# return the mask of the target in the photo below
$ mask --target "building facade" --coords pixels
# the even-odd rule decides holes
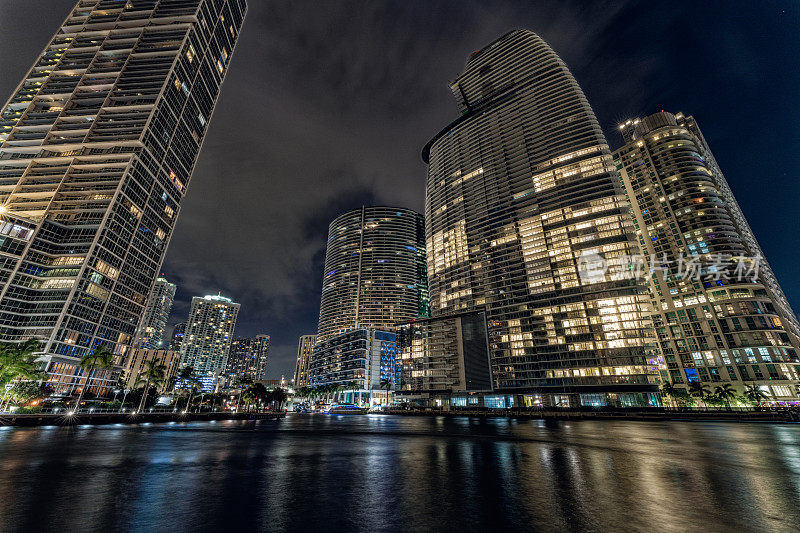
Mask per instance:
[[[245,0],[129,1],[80,0],[0,112],[0,221],[12,226],[0,254],[0,335],[13,342],[35,337],[43,341],[42,362],[56,391],[70,390],[79,379],[78,359],[102,344],[114,351],[118,370],[123,367],[164,255],[245,14]],[[109,383],[113,383],[113,372],[99,372]]]
[[[294,387],[298,388],[310,386],[309,371],[309,366],[311,358],[313,352],[313,348],[317,341],[316,335],[304,335],[299,338],[296,366],[294,374]]]
[[[342,214],[330,224],[326,253],[317,341],[326,340],[341,333],[358,328],[391,329],[397,324],[421,316],[428,316],[429,305],[428,300],[423,216],[418,213],[404,208],[378,206],[365,207]]]
[[[129,389],[133,389],[139,386],[144,386],[139,382],[142,378],[141,374],[147,367],[147,363],[151,361],[153,365],[159,365],[164,367],[164,372],[165,380],[159,390],[166,391],[172,383],[173,378],[176,376],[180,361],[180,353],[166,349],[154,349],[136,348],[131,351],[130,357],[128,357],[124,371],[125,388]]]
[[[448,396],[460,392],[488,392],[492,390],[487,322],[484,311],[478,311],[449,316],[416,320],[399,327],[399,362],[401,370],[401,390],[408,396]]]
[[[797,401],[796,386],[800,373],[797,340],[792,332],[796,319],[761,252],[728,185],[692,118],[661,112],[641,119],[631,120],[620,126],[627,144],[614,153],[615,161],[633,208],[634,223],[642,252],[643,272],[653,274],[648,277],[655,330],[667,366],[661,372],[663,380],[685,387],[694,382],[709,385],[729,383],[742,393],[746,383],[757,383],[772,401]]]
[[[181,343],[181,367],[192,366],[196,375],[203,381],[204,390],[210,390],[219,382],[219,378],[224,375],[240,305],[221,295],[210,295],[202,297],[193,297],[184,337]]]
[[[173,303],[176,290],[176,286],[163,277],[158,277],[154,284],[138,329],[136,339],[134,343],[135,347],[149,349],[162,349],[166,343],[164,337],[166,326]]]
[[[169,345],[169,349],[180,353],[181,346],[185,333],[186,323],[182,321],[174,326]]]
[[[270,335],[258,335],[254,338],[239,337],[232,340],[225,372],[229,386],[233,386],[244,377],[252,382],[263,381],[267,379],[267,367],[270,345]]]
[[[369,398],[378,398],[373,391],[381,390],[381,384],[385,381],[391,381],[393,390],[399,387],[400,373],[397,361],[397,336],[392,332],[363,328],[350,331],[317,343],[314,347],[308,370],[310,386],[314,387],[322,385],[341,385],[357,392],[360,401]]]
[[[647,287],[623,277],[623,268],[589,276],[583,275],[588,258],[629,256],[637,250],[629,209],[604,135],[585,96],[563,61],[540,37],[526,30],[515,30],[471,55],[464,71],[450,86],[462,115],[433,138],[423,150],[423,159],[429,165],[426,189],[426,225],[428,270],[432,317],[485,308],[488,322],[494,388],[507,392],[543,392],[547,401],[557,405],[602,404],[647,405],[657,401],[659,361],[647,312]]]

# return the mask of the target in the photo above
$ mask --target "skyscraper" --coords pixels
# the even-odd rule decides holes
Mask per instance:
[[[599,256],[608,260],[635,253],[637,249],[623,189],[617,177],[606,140],[588,102],[566,65],[541,38],[527,30],[514,30],[469,56],[465,70],[450,86],[462,115],[436,135],[423,150],[423,160],[429,164],[426,192],[426,224],[428,267],[432,317],[485,308],[495,389],[511,392],[544,394],[544,401],[560,405],[650,404],[658,387],[657,358],[652,342],[652,330],[645,313],[648,300],[645,286],[622,277],[622,268],[591,276],[582,275],[587,260]]]
[[[118,366],[123,364],[163,258],[245,14],[246,0],[134,0],[128,1],[80,0],[0,112],[0,232],[9,237],[0,249],[2,269],[0,292],[0,332],[6,340],[18,341],[33,337],[43,340],[43,359],[55,389],[67,392],[76,382],[78,358],[102,344],[114,349]],[[110,380],[112,373],[100,371],[94,381],[103,375]]]
[[[412,395],[418,394],[420,398],[441,396],[448,396],[455,392],[490,392],[492,387],[488,348],[487,324],[484,311],[476,311],[461,314],[416,320],[400,326],[399,339],[399,362],[404,382],[403,389]]]
[[[267,376],[266,372],[270,346],[270,335],[258,335],[254,338],[240,337],[232,340],[225,371],[229,385],[235,385],[237,378],[245,377],[254,382],[266,380]]]
[[[193,298],[189,315],[186,325],[184,337],[181,343],[181,367],[192,366],[195,372],[204,383],[204,390],[210,390],[225,370],[240,305],[219,294]]]
[[[645,270],[653,273],[649,283],[655,331],[668,368],[662,371],[663,380],[678,384],[729,382],[742,393],[746,382],[756,382],[773,401],[797,400],[795,385],[800,374],[797,340],[792,333],[796,319],[777,282],[763,255],[727,183],[692,117],[662,112],[640,119],[633,119],[619,126],[627,144],[614,153],[614,158],[631,202]]]
[[[419,213],[403,208],[378,206],[364,207],[342,214],[330,224],[326,255],[317,341],[323,341],[340,333],[359,328],[392,329],[397,323],[428,315],[429,307],[427,285],[423,218]]]
[[[304,335],[299,338],[298,352],[294,377],[294,388],[307,387],[310,385],[308,370],[311,357],[313,352],[313,348],[316,343],[316,335]]]
[[[173,330],[171,338],[169,345],[169,349],[177,352],[181,352],[181,345],[184,337],[186,325],[185,321],[180,323],[176,324]]]
[[[134,343],[137,348],[154,349],[159,349],[165,346],[164,334],[166,325],[173,303],[176,290],[176,286],[163,277],[158,277],[153,286]]]
[[[369,328],[357,328],[317,343],[314,347],[308,370],[310,384],[314,387],[325,385],[339,385],[347,388],[352,395],[348,400],[360,403],[365,400],[372,401],[384,382],[389,381],[394,389],[400,385],[400,371],[397,354],[397,336],[394,332],[377,330]]]

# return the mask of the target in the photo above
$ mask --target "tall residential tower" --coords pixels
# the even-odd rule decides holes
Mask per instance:
[[[341,333],[360,328],[391,329],[398,323],[428,315],[429,309],[427,286],[424,232],[424,221],[421,214],[405,208],[377,206],[363,207],[343,214],[330,223],[326,254],[317,342],[321,342]]]
[[[246,8],[246,0],[80,0],[0,112],[0,284],[0,332],[5,340],[18,341],[34,337],[43,340],[42,358],[56,391],[69,392],[78,380],[78,359],[101,344],[114,351],[117,365],[123,365],[164,255],[241,28]],[[109,371],[95,374],[110,379]]]
[[[180,349],[181,355],[181,367],[191,366],[203,382],[205,390],[209,390],[217,383],[219,378],[225,371],[240,304],[220,295],[210,295],[202,297],[193,297]]]
[[[296,366],[294,376],[294,387],[297,388],[310,386],[309,371],[309,366],[313,351],[314,346],[316,343],[316,335],[304,335],[299,338]]]
[[[495,390],[525,394],[532,403],[537,395],[556,405],[646,404],[657,400],[658,376],[651,329],[646,313],[648,302],[646,286],[625,278],[622,267],[590,276],[581,275],[587,264],[600,256],[611,262],[637,252],[629,209],[604,135],[585,96],[563,61],[541,38],[529,31],[516,29],[469,56],[465,70],[450,86],[462,115],[433,138],[423,150],[423,159],[429,164],[425,214],[432,317],[484,308],[486,312]]]
[[[796,383],[800,374],[795,317],[724,178],[694,120],[681,114],[661,112],[641,119],[633,119],[620,126],[627,144],[614,153],[615,162],[633,207],[634,221],[647,272],[653,272],[649,282],[654,325],[667,368],[662,371],[663,380],[685,387],[692,383],[730,383],[742,393],[745,383],[757,383],[772,401],[797,400]]]
[[[165,329],[173,303],[176,290],[176,286],[163,277],[157,277],[149,297],[146,308],[137,332],[135,343],[135,348],[156,349],[165,348],[167,344],[164,338]]]

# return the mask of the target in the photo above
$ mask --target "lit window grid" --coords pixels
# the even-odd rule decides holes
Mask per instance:
[[[37,234],[23,254],[16,255],[17,264],[3,287],[0,302],[0,328],[8,340],[38,337],[45,340],[47,356],[78,357],[101,342],[113,348],[121,365],[130,346],[146,297],[159,268],[204,129],[195,124],[198,106],[204,108],[202,121],[209,119],[222,77],[201,75],[197,67],[222,47],[232,51],[246,7],[243,1],[159,3],[151,11],[131,11],[127,4],[100,7],[98,2],[80,2],[5,107],[0,122],[0,197],[9,212],[29,218]],[[76,258],[76,270],[63,279],[39,281],[29,272],[55,272],[54,267]],[[181,103],[165,88],[174,75],[182,78],[190,94]],[[182,52],[191,48],[199,52],[191,67]],[[186,131],[193,127],[201,133],[189,141]],[[160,55],[140,55],[160,47]],[[140,77],[145,64],[148,80]],[[198,22],[189,22],[185,15],[194,16]]]
[[[436,316],[485,305],[493,333],[492,346],[493,374],[500,387],[538,387],[610,383],[652,384],[658,374],[646,359],[652,351],[652,329],[645,315],[646,289],[611,279],[596,287],[584,287],[577,277],[575,258],[584,249],[599,246],[615,247],[615,253],[631,255],[637,251],[622,189],[617,185],[607,145],[582,93],[557,56],[537,36],[524,32],[492,45],[469,63],[466,72],[454,82],[454,92],[466,111],[473,90],[477,107],[485,96],[477,71],[491,62],[491,72],[504,72],[513,79],[523,78],[532,70],[553,67],[537,96],[517,85],[515,99],[481,108],[481,112],[466,116],[429,145],[429,175],[427,185],[426,209],[432,314]],[[555,318],[560,291],[574,291],[574,295],[566,299],[583,299],[591,308],[600,299],[593,296],[601,286],[609,294],[634,298],[637,319],[593,324],[589,342],[549,343],[545,317]],[[589,376],[548,377],[548,366],[583,368],[581,357],[587,360],[607,359],[609,368],[635,367],[639,374]],[[505,337],[510,316],[521,317],[521,328],[532,338],[519,342]],[[611,209],[601,215],[583,210],[589,201]],[[562,129],[544,136],[543,128],[567,116]],[[590,224],[578,233],[568,226],[586,223]],[[525,230],[515,227],[511,220],[524,220]],[[538,258],[535,253],[546,250],[552,257]],[[549,119],[535,121],[527,117],[546,115]],[[529,254],[526,262],[521,244],[525,244]],[[588,343],[609,347],[600,351]],[[550,137],[559,139],[559,145],[552,145]],[[556,149],[569,155],[555,157]],[[539,238],[543,248],[535,249]]]

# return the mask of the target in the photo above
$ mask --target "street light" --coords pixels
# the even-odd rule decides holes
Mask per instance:
[[[120,407],[120,411],[118,412],[123,413],[124,411],[124,404],[127,396],[130,391],[131,390],[127,388],[125,389],[124,390],[124,394],[121,406]]]
[[[4,394],[2,402],[0,402],[0,411],[4,410],[3,406],[5,405],[6,398],[11,390],[13,389],[13,383],[6,383],[5,386],[5,394]]]

